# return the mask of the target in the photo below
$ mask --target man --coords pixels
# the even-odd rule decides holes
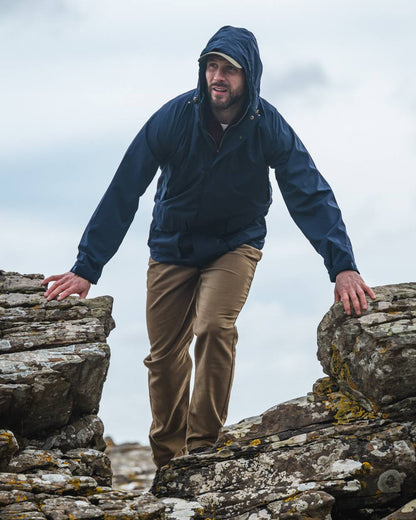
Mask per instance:
[[[262,66],[255,36],[247,30],[227,26],[222,28],[211,38],[199,59],[199,80],[197,89],[179,96],[166,104],[150,118],[131,144],[113,180],[90,221],[80,242],[77,262],[70,273],[45,278],[44,283],[55,282],[45,293],[47,299],[62,299],[74,293],[86,298],[91,283],[96,283],[104,265],[117,250],[137,210],[139,198],[145,191],[160,165],[160,172],[149,238],[150,254],[147,288],[147,321],[151,350],[144,361],[149,370],[149,389],[153,420],[150,432],[150,440],[155,464],[160,467],[176,456],[213,445],[226,418],[233,375],[237,333],[235,322],[245,302],[266,235],[265,217],[271,202],[269,167],[275,169],[278,184],[292,217],[315,248],[323,257],[331,279],[335,284],[335,301],[342,300],[347,314],[367,309],[366,294],[375,295],[358,274],[351,247],[340,212],[330,187],[319,173],[304,146],[291,128],[273,106],[259,96]],[[192,367],[188,349],[194,335],[198,336],[195,345],[195,382],[192,396],[189,400],[189,384]]]

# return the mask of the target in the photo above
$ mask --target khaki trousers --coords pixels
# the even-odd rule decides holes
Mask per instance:
[[[219,431],[226,419],[234,371],[235,347],[238,337],[235,322],[247,298],[257,263],[263,254],[253,246],[243,245],[201,268],[180,266],[149,260],[147,287],[147,323],[150,342],[150,354],[143,360],[148,369],[150,401],[153,419],[149,437],[155,464],[160,467],[166,464],[173,458],[184,454],[193,449],[213,445],[217,439]],[[188,348],[196,334],[194,387],[190,400],[190,384],[192,363]]]

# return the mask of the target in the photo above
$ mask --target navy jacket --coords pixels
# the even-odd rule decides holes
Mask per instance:
[[[181,95],[167,103],[150,118],[129,147],[109,187],[92,217],[81,239],[77,261],[72,271],[94,283],[99,279],[104,265],[117,251],[135,215],[139,199],[161,167],[148,243],[152,258],[158,261],[189,266],[201,266],[244,243],[262,249],[266,233],[265,217],[272,200],[268,168],[274,168],[279,187],[292,218],[323,258],[332,282],[341,270],[356,269],[351,244],[331,188],[318,171],[304,146],[293,130],[274,107],[259,96],[262,67],[256,40],[252,33],[244,29],[227,26],[220,29],[210,40],[201,55],[214,51],[223,52],[238,61],[244,68],[248,91],[248,105],[242,118],[226,130],[218,148],[206,129],[204,122],[206,95],[205,64],[201,59],[197,89]]]

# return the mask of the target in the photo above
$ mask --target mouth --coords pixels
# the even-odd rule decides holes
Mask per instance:
[[[229,90],[225,87],[216,85],[212,85],[211,87],[212,91],[214,91],[216,93],[222,94],[227,92]]]

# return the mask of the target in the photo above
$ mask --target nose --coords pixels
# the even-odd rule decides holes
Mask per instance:
[[[224,80],[224,76],[223,72],[220,67],[218,67],[215,72],[214,77],[214,81],[222,81]]]

